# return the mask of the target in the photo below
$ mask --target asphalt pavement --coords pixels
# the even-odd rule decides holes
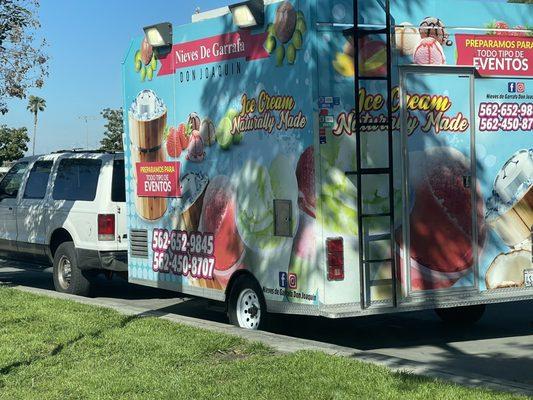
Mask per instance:
[[[533,395],[533,302],[507,303],[488,306],[486,314],[478,324],[470,327],[452,327],[441,322],[432,311],[417,312],[334,320],[323,318],[279,315],[271,317],[267,332],[253,333],[229,326],[225,314],[209,305],[206,300],[185,298],[177,293],[132,285],[121,279],[106,280],[102,278],[92,297],[88,299],[73,298],[78,301],[110,307],[126,313],[143,313],[245,337],[249,339],[262,341],[281,351],[293,351],[303,349],[314,349],[386,365],[396,370],[409,371],[442,378],[469,385],[479,385],[526,394]],[[0,280],[2,284],[54,296],[51,269],[0,260]]]

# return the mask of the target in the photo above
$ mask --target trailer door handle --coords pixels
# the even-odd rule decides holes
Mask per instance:
[[[468,189],[471,188],[471,176],[467,175],[465,175],[461,178],[463,178],[463,183],[464,187]]]

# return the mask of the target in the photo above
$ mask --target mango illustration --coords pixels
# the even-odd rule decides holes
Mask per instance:
[[[343,76],[348,77],[353,77],[355,74],[355,67],[353,58],[343,53],[337,53],[336,59],[333,62],[333,66],[338,73]]]
[[[295,63],[296,59],[296,49],[295,47],[292,43],[288,45],[287,50],[287,59],[288,63],[292,65]]]
[[[273,35],[269,35],[267,38],[267,39],[264,46],[266,51],[270,54],[276,49],[277,45],[275,37]]]
[[[292,42],[294,46],[297,50],[300,50],[302,48],[303,44],[303,37],[302,33],[298,30],[296,30],[293,36]]]
[[[280,67],[284,64],[283,63],[285,56],[285,48],[282,43],[277,47],[276,52],[276,64],[279,68]]]

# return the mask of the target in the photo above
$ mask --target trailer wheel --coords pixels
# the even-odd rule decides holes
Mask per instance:
[[[262,329],[266,315],[266,304],[260,288],[256,281],[250,276],[244,275],[238,277],[231,290],[228,300],[228,315],[230,323],[244,329],[255,330]]]
[[[87,296],[90,292],[91,286],[90,276],[89,272],[84,273],[77,267],[77,259],[74,244],[71,242],[63,242],[57,249],[54,256],[53,267],[53,278],[55,290],[59,292],[83,296]]]
[[[457,325],[472,325],[478,322],[482,317],[486,309],[485,303],[480,305],[468,306],[461,307],[447,308],[443,308],[435,309],[436,314],[446,323]]]

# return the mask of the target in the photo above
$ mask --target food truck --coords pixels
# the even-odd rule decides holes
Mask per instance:
[[[129,228],[129,281],[226,303],[230,322],[247,329],[259,329],[267,312],[338,318],[437,308],[444,319],[478,320],[485,304],[533,299],[532,229],[533,225],[533,35],[533,5],[495,0],[408,0],[294,0],[274,1],[250,0],[193,16],[190,24],[173,27],[169,22],[145,27],[144,34],[132,41],[123,64],[126,182]]]

